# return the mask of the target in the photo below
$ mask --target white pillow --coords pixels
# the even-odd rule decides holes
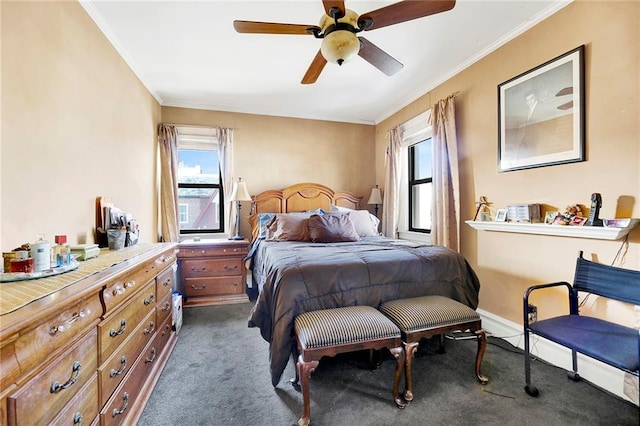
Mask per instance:
[[[380,235],[378,228],[380,221],[377,217],[366,210],[355,210],[344,207],[342,207],[331,204],[330,207],[330,212],[341,213],[348,213],[351,220],[354,224],[359,237],[376,236]]]

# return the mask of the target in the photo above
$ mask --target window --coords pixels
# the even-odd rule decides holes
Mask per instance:
[[[409,187],[408,191],[409,195],[409,230],[419,232],[430,232],[431,228],[432,180],[432,139],[429,138],[416,144],[409,146],[409,174],[408,181]]]
[[[400,238],[430,243],[430,236],[432,216],[431,204],[432,182],[432,129],[430,123],[431,109],[400,125],[402,131],[401,178],[398,211],[398,229]]]
[[[178,184],[179,226],[181,234],[208,233],[224,232],[224,195],[222,189],[216,130],[208,128],[178,127]]]

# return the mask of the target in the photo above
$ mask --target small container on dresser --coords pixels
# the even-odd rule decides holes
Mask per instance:
[[[248,297],[246,291],[246,270],[243,259],[247,256],[248,240],[209,239],[200,241],[189,240],[179,243],[178,258],[181,284],[187,297],[185,306],[211,305],[248,302]]]

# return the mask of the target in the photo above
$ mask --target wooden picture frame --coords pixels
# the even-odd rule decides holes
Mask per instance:
[[[498,121],[499,133],[498,156],[498,171],[502,172],[585,161],[585,108],[584,73],[584,45],[583,45],[498,85]]]

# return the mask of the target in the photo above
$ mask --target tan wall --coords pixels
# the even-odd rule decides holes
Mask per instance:
[[[347,190],[364,197],[362,208],[368,208],[366,202],[374,181],[375,170],[371,167],[375,158],[374,144],[375,126],[248,114],[221,112],[193,109],[162,107],[162,122],[174,124],[229,127],[234,129],[235,174],[246,182],[250,194],[254,195],[269,189],[281,189],[298,182],[313,182],[322,184],[336,190]],[[243,235],[249,235],[247,217],[249,209],[243,207],[241,229]]]
[[[382,182],[384,174],[384,154],[387,130],[427,109],[438,100],[460,91],[456,99],[457,128],[460,147],[462,218],[471,220],[476,209],[474,203],[481,195],[487,196],[495,208],[514,203],[542,203],[563,210],[568,205],[577,203],[589,206],[590,193],[601,192],[603,199],[602,217],[640,217],[640,104],[640,26],[640,2],[598,2],[576,1],[436,88],[378,125],[376,129],[376,177]],[[497,85],[582,44],[586,44],[586,162],[503,173],[497,173]],[[611,264],[623,242],[587,239],[476,231],[462,224],[462,255],[468,258],[481,279],[480,308],[518,323],[522,317],[522,297],[525,288],[531,284],[563,280],[572,281],[576,255],[583,249],[587,258],[597,257],[600,262]],[[598,314],[629,324],[634,324],[634,312],[629,306],[615,303],[606,304],[590,297],[588,308]],[[640,229],[631,232],[625,267],[640,270]],[[540,319],[565,310],[556,293],[546,293],[543,298],[553,298],[556,302],[551,309],[539,310]],[[541,305],[542,297],[533,299],[534,304]]]
[[[34,242],[37,233],[44,233],[51,242],[56,234],[66,234],[70,243],[92,242],[95,219],[95,197],[108,195],[121,208],[133,213],[141,225],[141,241],[155,241],[157,225],[155,179],[156,155],[155,130],[160,118],[160,106],[140,82],[80,5],[76,2],[58,2],[2,1],[2,65],[1,194],[2,202],[0,243],[4,252],[26,242]]]

